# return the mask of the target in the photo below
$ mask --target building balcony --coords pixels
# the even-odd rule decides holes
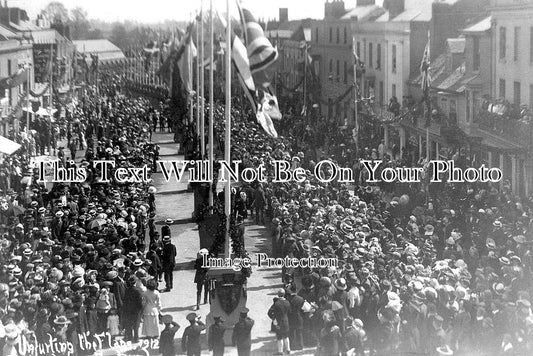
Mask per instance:
[[[531,142],[533,131],[533,124],[531,120],[519,119],[515,119],[508,116],[504,116],[494,113],[489,112],[481,109],[474,121],[478,126],[481,129],[495,135],[500,136],[509,140],[526,145]]]

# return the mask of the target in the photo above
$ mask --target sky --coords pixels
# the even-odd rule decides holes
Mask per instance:
[[[181,21],[190,19],[193,13],[200,8],[200,0],[64,0],[60,0],[68,10],[80,5],[88,12],[89,18],[110,21],[132,20],[149,23],[161,22],[165,20],[176,20]],[[325,0],[245,0],[244,2],[253,14],[258,18],[278,18],[278,8],[287,6],[289,21],[308,17],[318,19],[323,18]],[[32,20],[51,0],[7,0],[8,6],[19,7],[27,10]],[[225,12],[227,2],[223,0],[213,0],[213,6],[220,12]],[[351,8],[355,6],[357,0],[345,0],[345,8]],[[236,15],[235,0],[230,0],[231,13]],[[209,0],[203,0],[206,10],[209,5]],[[382,0],[377,0],[377,4],[381,4]],[[5,0],[1,0],[3,5]]]

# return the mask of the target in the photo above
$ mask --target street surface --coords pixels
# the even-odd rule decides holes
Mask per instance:
[[[196,286],[193,281],[195,272],[193,266],[199,247],[198,225],[190,220],[193,209],[193,193],[187,191],[187,180],[177,183],[174,178],[166,183],[161,172],[153,174],[154,185],[157,189],[156,198],[156,205],[157,209],[156,222],[159,229],[167,218],[173,219],[174,223],[171,227],[172,242],[176,245],[178,253],[176,269],[174,273],[174,289],[170,292],[162,293],[163,314],[170,314],[182,326],[176,335],[177,350],[181,350],[181,335],[188,324],[185,318],[188,313],[194,311],[196,303]],[[250,310],[248,315],[256,321],[252,332],[252,355],[273,355],[276,351],[275,335],[270,333],[270,320],[267,316],[267,312],[279,288],[282,287],[280,270],[260,269],[254,269],[252,274],[248,281],[248,293],[247,306]],[[251,257],[255,260],[254,253],[259,252],[269,253],[271,247],[268,229],[263,226],[255,225],[255,221],[248,219],[246,223],[245,245]],[[172,160],[185,159],[177,154],[177,146],[172,140],[173,134],[154,133],[151,140],[160,146],[160,160]],[[210,310],[208,305],[201,305],[198,313],[204,322]],[[226,346],[225,355],[238,355],[235,347]],[[204,335],[203,351],[202,355],[210,355]],[[291,353],[295,355],[313,354],[310,350]]]

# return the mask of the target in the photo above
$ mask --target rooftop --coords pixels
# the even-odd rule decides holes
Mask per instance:
[[[344,20],[348,20],[354,17],[357,17],[358,21],[370,21],[374,20],[383,14],[386,11],[382,7],[375,5],[368,5],[366,6],[359,6],[347,11],[347,12],[340,18]]]
[[[126,58],[120,48],[115,45],[107,39],[100,39],[96,40],[77,40],[73,42],[76,47],[76,52],[83,54],[97,54],[99,62],[102,62],[125,59]],[[85,60],[90,64],[92,60],[88,55]]]
[[[69,41],[54,29],[39,29],[37,30],[32,30],[31,32],[32,42],[35,44],[56,44],[54,43]]]
[[[490,16],[478,22],[463,30],[464,33],[477,33],[489,31],[491,29],[491,25],[492,17]]]

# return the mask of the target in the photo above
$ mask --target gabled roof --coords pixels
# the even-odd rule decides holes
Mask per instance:
[[[115,45],[107,39],[99,39],[97,40],[77,40],[73,42],[76,47],[76,52],[84,54],[97,54],[99,62],[104,62],[112,60],[118,60],[126,58],[122,51]],[[91,61],[90,57],[86,57],[86,61],[90,63]]]
[[[391,20],[396,22],[400,21],[405,22],[416,21],[420,21],[424,22],[431,21],[432,15],[432,5],[433,1],[429,0],[405,0],[404,7],[404,11],[392,19]]]
[[[448,38],[447,41],[447,45],[449,49],[452,54],[460,54],[464,53],[465,49],[466,42],[465,38]]]
[[[37,31],[42,30],[42,28],[29,21],[21,21],[17,24],[13,23],[14,22],[9,22],[9,27],[10,27],[17,31]]]
[[[54,29],[40,29],[36,31],[31,31],[31,37],[33,38],[32,42],[35,44],[54,44],[60,42],[69,41]]]
[[[19,35],[12,31],[8,28],[2,25],[0,25],[0,36],[2,36],[5,38],[16,38],[20,37]]]
[[[377,18],[382,15],[386,11],[382,7],[375,5],[369,5],[365,6],[359,6],[352,9],[347,12],[340,18],[344,20],[348,20],[353,17],[357,17],[358,21],[371,21]]]
[[[76,51],[82,53],[91,53],[95,54],[103,52],[122,52],[119,48],[107,39],[98,39],[94,40],[78,40],[72,41],[76,47]]]
[[[423,11],[423,9],[410,9],[404,11],[392,19],[393,22],[406,22],[417,21],[426,22],[431,21],[431,12]]]
[[[491,24],[492,18],[493,17],[489,16],[478,22],[463,30],[464,33],[480,33],[488,31],[491,29]]]

